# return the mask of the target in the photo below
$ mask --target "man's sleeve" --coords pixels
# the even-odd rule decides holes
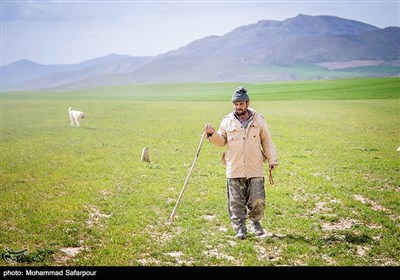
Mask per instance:
[[[210,142],[219,147],[223,147],[227,143],[227,139],[225,125],[225,119],[223,119],[218,130],[219,131],[216,131],[208,138]]]
[[[262,123],[261,127],[260,136],[262,149],[267,161],[271,164],[278,164],[277,156],[275,147],[272,140],[271,134],[270,134],[268,126],[264,118],[265,117],[261,117],[261,123]]]

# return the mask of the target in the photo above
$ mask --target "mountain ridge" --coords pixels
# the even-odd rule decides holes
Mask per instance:
[[[369,24],[333,16],[311,16],[300,14],[282,21],[262,20],[256,23],[238,27],[221,36],[212,35],[193,41],[186,45],[159,55],[138,57],[126,55],[112,54],[102,57],[84,61],[78,64],[54,65],[43,65],[23,60],[2,67],[2,89],[7,91],[24,90],[76,90],[96,87],[142,83],[209,82],[261,82],[299,80],[307,76],[299,72],[299,68],[306,68],[316,73],[308,75],[308,79],[327,79],[354,76],[399,76],[400,46],[400,27],[379,28]],[[362,66],[369,66],[369,71],[359,71]],[[383,65],[390,67],[389,71],[381,69]],[[335,63],[341,67],[332,67]],[[342,70],[347,68],[348,72]]]

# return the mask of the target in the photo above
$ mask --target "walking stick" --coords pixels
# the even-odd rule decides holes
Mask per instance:
[[[172,212],[170,217],[169,222],[172,222],[175,216],[177,208],[182,197],[186,186],[188,182],[193,169],[196,161],[200,152],[203,140],[206,133],[203,131],[202,137],[201,137],[199,146],[198,147],[194,160],[187,176],[182,189],[179,196],[174,208]]]

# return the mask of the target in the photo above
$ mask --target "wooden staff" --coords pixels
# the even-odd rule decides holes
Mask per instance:
[[[206,134],[204,130],[201,139],[195,156],[191,167],[185,181],[182,189],[179,196],[174,208],[172,212],[170,217],[169,222],[172,222],[174,219],[177,209],[178,206],[182,197],[186,186],[188,182],[193,169],[195,165],[197,159],[199,155],[202,145],[204,137]]]

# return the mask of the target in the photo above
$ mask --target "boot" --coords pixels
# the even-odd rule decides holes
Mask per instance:
[[[247,231],[246,233],[246,228],[244,227],[240,227],[237,232],[235,237],[242,240],[245,239],[246,235]]]
[[[259,221],[252,221],[252,228],[256,236],[260,236],[264,234],[264,231]]]

